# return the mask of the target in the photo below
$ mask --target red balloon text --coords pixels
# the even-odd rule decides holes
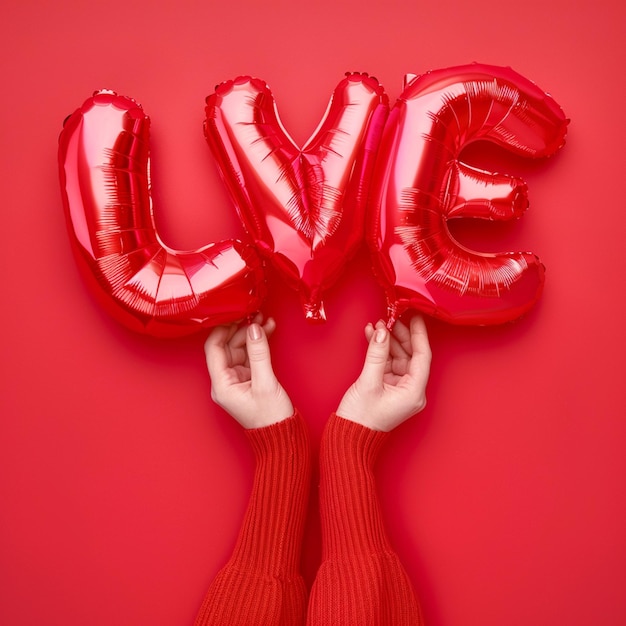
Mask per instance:
[[[110,91],[97,92],[67,119],[59,140],[59,162],[62,193],[72,245],[80,266],[106,309],[128,327],[157,337],[178,336],[248,317],[261,308],[266,289],[263,263],[266,259],[299,294],[308,320],[325,320],[323,297],[364,239],[371,250],[374,272],[387,297],[389,326],[407,309],[415,309],[451,323],[476,325],[509,322],[526,312],[540,298],[545,268],[533,253],[486,254],[470,250],[454,241],[446,222],[462,216],[501,221],[519,217],[527,206],[527,188],[522,179],[478,170],[459,160],[460,151],[473,141],[489,141],[522,157],[548,157],[563,145],[568,121],[557,103],[532,82],[508,68],[474,64],[429,72],[406,81],[405,88],[390,112],[387,97],[377,80],[365,74],[347,74],[333,92],[324,118],[303,148],[297,146],[282,126],[270,88],[257,78],[243,77],[219,85],[207,100],[205,135],[250,241],[224,240],[187,253],[171,249],[162,242],[155,228],[150,176],[149,119],[135,101]]]

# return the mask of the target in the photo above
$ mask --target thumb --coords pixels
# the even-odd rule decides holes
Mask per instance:
[[[376,387],[382,385],[384,375],[389,354],[390,347],[389,332],[381,322],[376,327],[370,338],[362,371],[360,377],[361,381],[370,387]]]
[[[274,381],[275,377],[271,363],[271,355],[267,336],[262,326],[257,323],[253,323],[248,328],[246,336],[246,344],[251,375],[251,381],[253,385],[265,385]]]

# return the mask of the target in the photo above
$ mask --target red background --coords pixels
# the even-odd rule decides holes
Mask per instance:
[[[200,336],[169,342],[135,336],[102,313],[81,281],[68,244],[57,178],[56,150],[63,119],[97,88],[111,88],[137,99],[152,118],[153,180],[159,232],[168,244],[183,250],[242,233],[202,135],[204,100],[216,83],[246,72],[264,78],[274,91],[285,126],[300,143],[316,128],[332,90],[346,70],[369,71],[385,85],[392,102],[400,92],[403,75],[475,61],[512,67],[552,94],[572,120],[566,147],[548,162],[528,163],[498,152],[473,149],[467,160],[527,178],[532,205],[516,224],[457,228],[460,239],[483,250],[533,250],[548,268],[545,295],[530,315],[500,329],[456,328],[429,320],[434,359],[427,410],[395,432],[380,461],[380,488],[389,531],[421,599],[428,626],[621,625],[626,623],[626,549],[623,290],[624,182],[624,3],[604,0],[552,1],[453,0],[390,2],[190,2],[92,2],[4,0],[0,22],[2,205],[2,360],[0,439],[0,623],[4,625],[190,625],[208,584],[230,552],[247,499],[252,469],[251,455],[239,427],[211,403]],[[297,297],[271,276],[267,311],[278,319],[273,345],[277,372],[310,424],[315,445],[327,416],[358,372],[364,349],[361,327],[385,313],[383,299],[364,251],[348,267],[344,277],[326,299],[328,324],[312,328],[303,321]],[[319,535],[313,506],[305,556],[305,573],[310,581],[319,557]]]

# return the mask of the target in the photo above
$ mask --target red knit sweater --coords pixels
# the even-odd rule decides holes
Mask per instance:
[[[300,554],[310,478],[310,452],[306,428],[301,416],[297,412],[292,418],[265,428],[246,431],[255,453],[257,463],[252,493],[242,527],[231,559],[219,573],[209,589],[194,626],[302,626],[305,622],[310,626],[414,626],[422,623],[417,602],[407,576],[385,533],[377,498],[373,470],[374,463],[387,434],[372,430],[332,414],[323,434],[320,455],[320,509],[323,545],[322,562],[312,589],[307,611],[307,593],[299,570]]]

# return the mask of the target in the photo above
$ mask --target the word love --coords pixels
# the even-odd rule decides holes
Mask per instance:
[[[453,323],[480,324],[507,322],[526,312],[541,294],[544,268],[535,255],[527,253],[488,254],[471,251],[457,243],[448,231],[447,220],[461,217],[505,220],[520,216],[527,206],[527,189],[522,179],[481,171],[459,161],[461,150],[473,141],[488,140],[521,156],[544,157],[554,153],[564,142],[567,120],[557,103],[530,81],[508,68],[471,64],[406,78],[405,88],[390,112],[384,88],[367,74],[349,74],[336,86],[323,120],[304,147],[298,147],[282,126],[270,88],[258,79],[243,77],[221,84],[207,100],[205,134],[251,242],[222,241],[188,253],[167,248],[156,232],[150,188],[149,119],[135,101],[108,91],[98,92],[67,119],[60,137],[59,157],[62,192],[72,241],[79,262],[109,311],[132,329],[158,336],[175,336],[246,317],[260,308],[265,295],[264,260],[270,262],[299,294],[308,320],[325,320],[322,298],[364,239],[370,246],[375,274],[387,294],[389,324],[410,307]]]

